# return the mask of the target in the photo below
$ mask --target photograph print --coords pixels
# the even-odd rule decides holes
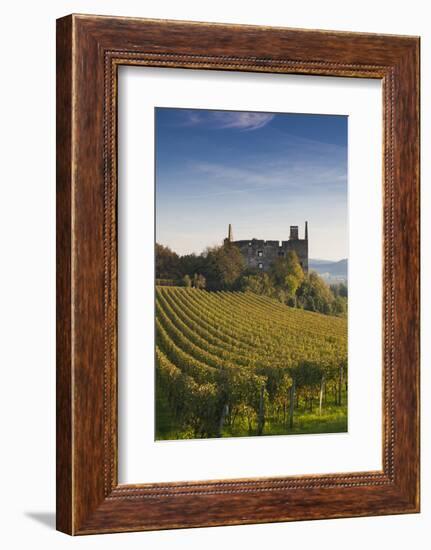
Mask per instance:
[[[348,116],[336,115],[155,108],[155,216],[156,232],[155,255],[155,370],[155,440],[249,437],[346,432],[348,423],[347,313],[348,309],[348,178],[347,174]]]

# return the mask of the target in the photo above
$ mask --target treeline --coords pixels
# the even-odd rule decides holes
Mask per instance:
[[[211,290],[239,290],[238,284],[245,271],[245,264],[239,249],[233,245],[225,245],[217,247],[208,248],[200,255],[192,254],[180,256],[166,246],[156,244],[156,279],[175,280],[179,285],[189,286]]]
[[[329,286],[314,272],[304,274],[295,251],[290,252],[284,257],[277,258],[267,274],[246,267],[242,254],[235,245],[227,243],[221,246],[208,248],[200,255],[193,254],[180,256],[169,248],[156,243],[156,279],[169,282],[165,283],[214,291],[225,290],[249,291],[259,295],[271,297],[286,305],[328,315],[347,316],[347,286],[342,283]]]

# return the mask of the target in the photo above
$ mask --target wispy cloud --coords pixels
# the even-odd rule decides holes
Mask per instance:
[[[278,143],[274,145],[276,151],[255,152],[251,155],[246,155],[239,158],[231,158],[221,161],[202,160],[189,162],[187,170],[190,184],[194,183],[200,186],[204,177],[207,195],[237,193],[243,193],[262,190],[279,189],[296,194],[301,194],[311,192],[315,194],[345,193],[347,182],[347,174],[346,151],[344,147],[295,136],[287,136],[279,135]]]
[[[341,193],[345,192],[347,176],[346,170],[341,166],[331,166],[324,163],[312,166],[299,162],[286,161],[273,163],[269,162],[260,163],[247,167],[229,166],[217,163],[201,162],[193,165],[192,170],[197,176],[194,180],[198,185],[201,180],[200,175],[204,176],[206,183],[206,195],[219,194],[243,193],[273,189],[282,189],[291,193],[298,194],[310,192],[317,193],[322,193],[334,192],[338,189]]]
[[[242,112],[214,112],[213,115],[214,120],[219,124],[221,128],[234,128],[244,130],[255,130],[263,127],[269,123],[274,118],[273,114],[264,113]]]
[[[244,131],[251,131],[259,129],[267,125],[275,116],[269,113],[219,111],[207,111],[189,110],[184,111],[185,121],[187,125],[195,126],[200,125],[215,129],[236,129]]]

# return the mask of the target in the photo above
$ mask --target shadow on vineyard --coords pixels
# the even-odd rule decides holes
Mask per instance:
[[[220,291],[214,292],[192,288],[159,285],[156,289],[156,440],[343,432],[347,431],[347,319],[315,313],[287,306],[269,297],[247,292]]]

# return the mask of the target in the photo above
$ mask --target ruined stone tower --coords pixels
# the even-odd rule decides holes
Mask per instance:
[[[228,233],[228,240],[229,242],[233,242],[233,237],[232,226],[233,225],[229,224]]]
[[[290,226],[290,233],[289,240],[282,241],[274,240],[262,240],[254,238],[250,240],[245,240],[233,241],[232,225],[229,223],[228,236],[224,240],[224,244],[229,243],[233,244],[239,248],[245,260],[247,267],[261,271],[268,271],[275,259],[286,256],[289,251],[295,251],[298,257],[299,261],[304,273],[308,273],[308,223],[306,220],[305,225],[304,239],[299,239],[299,226]]]

